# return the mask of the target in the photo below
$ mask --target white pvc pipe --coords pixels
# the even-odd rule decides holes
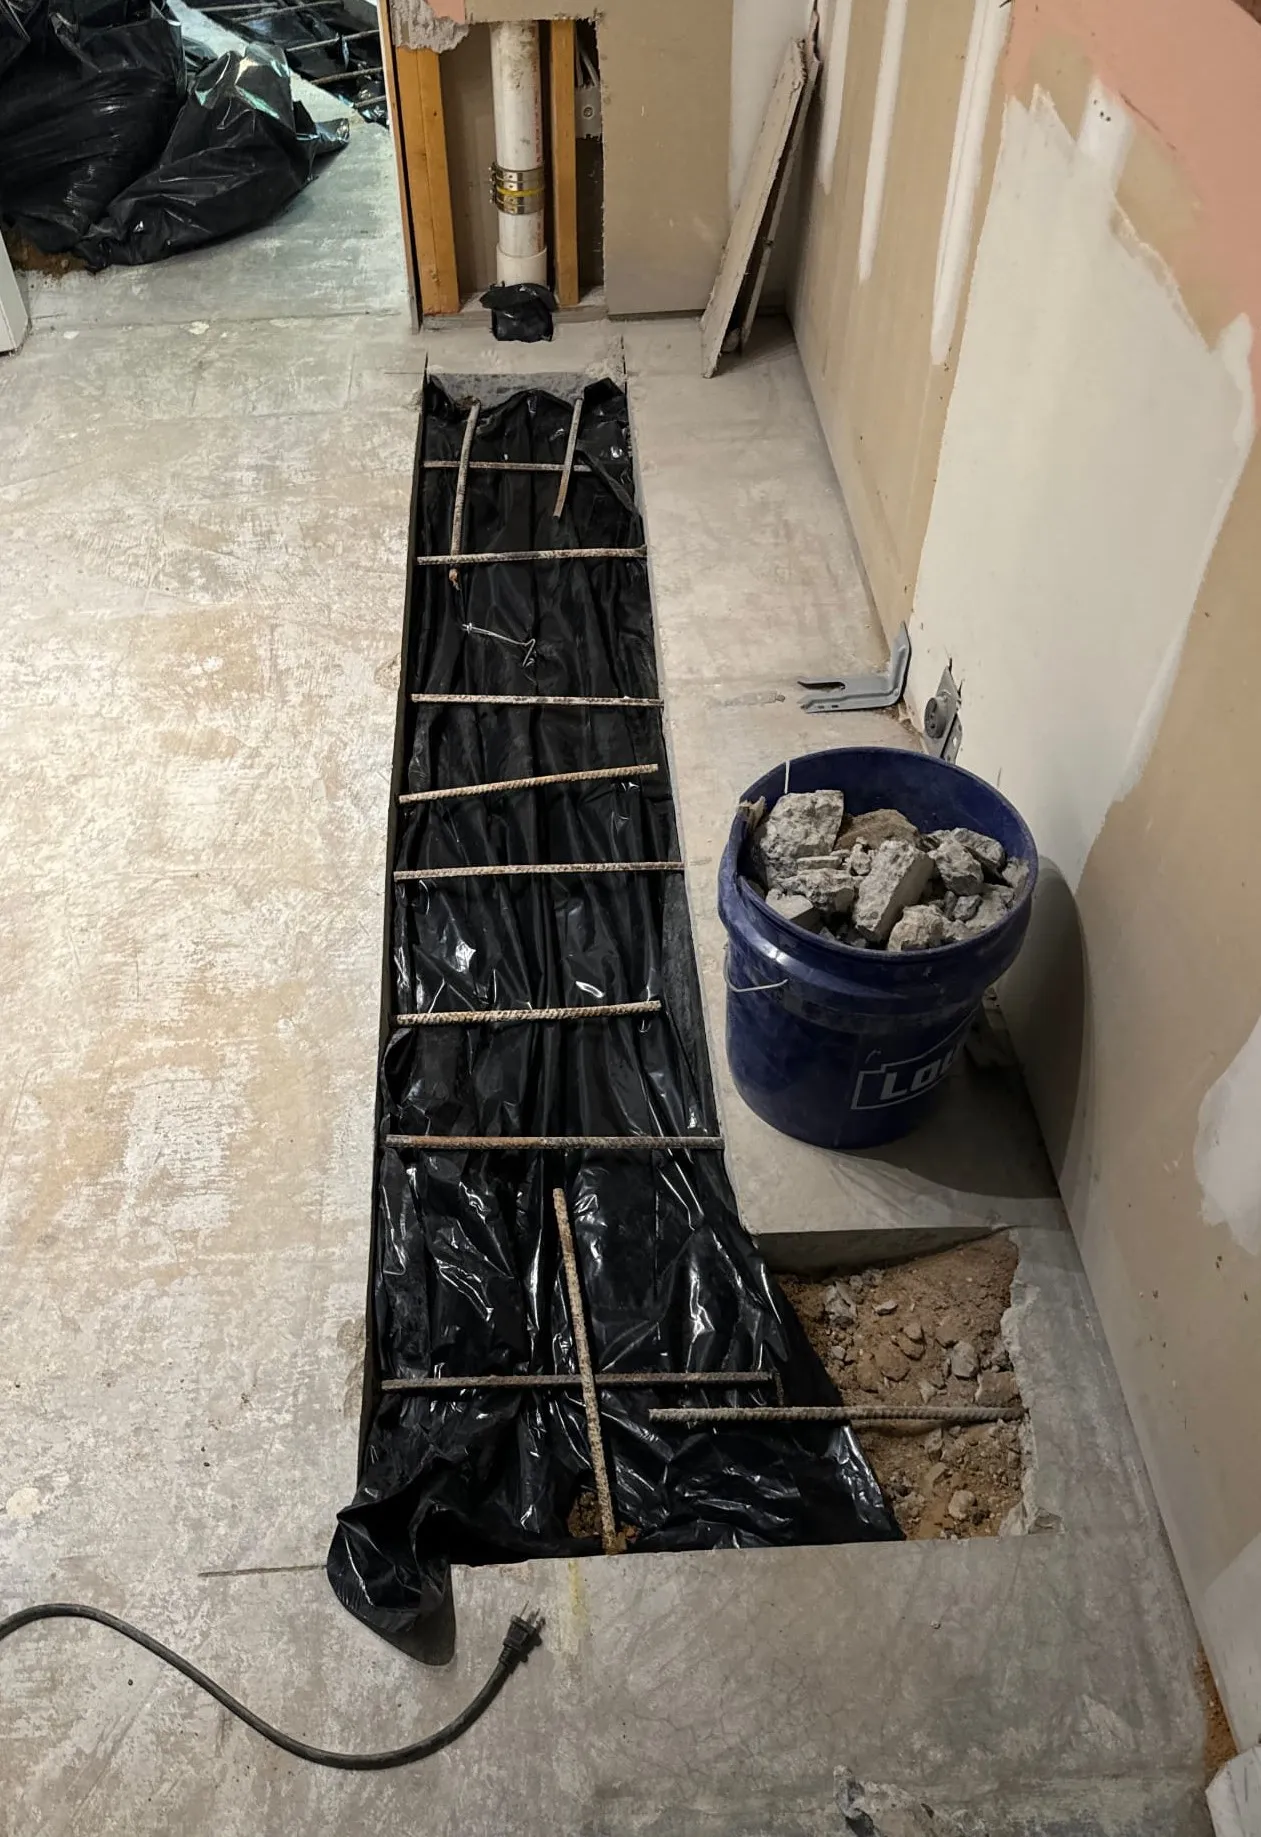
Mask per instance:
[[[490,26],[496,161],[509,174],[540,171],[543,161],[543,145],[539,40],[537,22],[501,22]],[[546,282],[547,272],[542,195],[527,201],[540,207],[522,215],[498,211],[497,275],[500,282]]]

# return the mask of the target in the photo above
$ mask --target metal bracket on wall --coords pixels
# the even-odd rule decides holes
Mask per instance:
[[[926,704],[924,712],[924,732],[929,752],[951,763],[956,757],[962,740],[962,729],[959,715],[960,691],[948,666],[943,672],[936,691]]]
[[[806,713],[821,714],[892,708],[901,700],[905,687],[911,652],[909,635],[904,622],[899,627],[894,639],[888,664],[883,672],[841,678],[799,679],[799,687],[815,692],[803,698],[801,705]]]

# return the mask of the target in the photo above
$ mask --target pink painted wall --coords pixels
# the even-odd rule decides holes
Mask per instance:
[[[1016,0],[1004,79],[1011,91],[1020,86],[1038,42],[1052,34],[1072,40],[1085,50],[1098,77],[1174,152],[1201,204],[1201,215],[1181,253],[1191,271],[1209,272],[1228,289],[1231,312],[1246,312],[1254,328],[1261,326],[1261,26],[1234,0]],[[1252,349],[1253,386],[1261,400],[1261,339]]]

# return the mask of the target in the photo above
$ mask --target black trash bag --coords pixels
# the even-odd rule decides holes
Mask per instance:
[[[0,80],[0,212],[43,251],[52,254],[72,250],[117,195],[152,164],[169,137],[185,94],[183,51],[178,29],[150,4],[112,4],[74,12],[59,6],[46,15],[22,11],[21,0],[0,0],[29,40]],[[8,19],[0,21],[0,47],[10,44]]]
[[[32,10],[23,5],[21,0],[0,0],[0,78],[12,66],[27,48],[32,39]]]
[[[557,304],[551,290],[544,286],[532,283],[497,283],[480,296],[480,303],[492,312],[492,333],[495,339],[503,341],[536,342],[551,341],[553,334],[553,313]]]
[[[349,138],[348,122],[317,126],[301,103],[292,98],[288,69],[275,54],[261,46],[223,53],[194,80],[187,101],[155,166],[118,195],[76,249],[91,268],[149,263],[257,227],[286,205],[310,182],[317,160],[342,148]]]

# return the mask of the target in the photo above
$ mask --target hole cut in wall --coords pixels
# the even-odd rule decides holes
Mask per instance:
[[[563,243],[575,244],[579,298],[601,288],[604,280],[604,162],[598,31],[594,21],[540,21],[540,54],[546,183],[545,217],[549,283],[560,296],[558,257]],[[490,24],[473,25],[460,43],[441,57],[442,89],[459,292],[463,302],[471,301],[496,281],[497,216],[491,196],[490,174],[495,155]],[[553,52],[560,54],[560,33],[573,27],[573,129],[564,146],[566,114],[558,132],[553,116]],[[573,208],[568,228],[558,225],[554,175],[567,164],[571,175]]]

